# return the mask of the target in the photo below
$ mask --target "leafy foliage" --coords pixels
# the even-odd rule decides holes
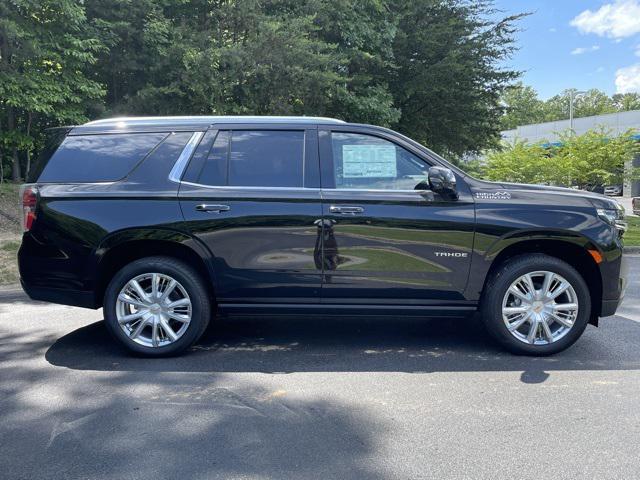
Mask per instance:
[[[583,188],[599,185],[620,184],[626,179],[639,177],[638,169],[625,168],[625,164],[640,152],[640,148],[631,131],[619,136],[612,136],[607,130],[593,130],[581,136],[574,135],[570,132],[563,133],[558,146],[548,147],[538,144],[530,144],[520,141],[507,145],[501,150],[490,152],[480,174],[490,180],[570,186],[576,186]]]
[[[512,38],[515,32],[515,23],[521,16],[508,17],[496,24],[486,19],[495,12],[488,1],[459,2],[449,1],[408,0],[399,2],[398,31],[394,44],[396,66],[391,75],[391,89],[401,113],[398,129],[415,139],[425,143],[437,151],[459,156],[466,152],[474,152],[497,141],[497,128],[502,111],[498,101],[506,86],[518,76],[517,72],[500,68],[497,64],[511,54],[514,49]]]
[[[566,132],[560,137],[561,146],[556,148],[554,156],[560,169],[558,173],[563,172],[572,183],[579,186],[621,184],[625,178],[637,177],[637,170],[625,169],[625,163],[631,160],[640,150],[637,142],[632,138],[633,132],[629,131],[619,136],[612,136],[609,131],[601,129],[591,131],[579,136]]]
[[[505,109],[504,115],[500,118],[502,130],[508,130],[513,129],[519,126],[543,122],[547,119],[546,107],[545,102],[540,100],[536,91],[531,87],[518,82],[505,90],[501,99]]]
[[[483,170],[484,175],[487,179],[497,181],[505,181],[523,183],[547,183],[551,176],[553,169],[549,167],[552,163],[550,154],[544,147],[538,144],[530,145],[520,140],[511,145],[507,146],[501,150],[494,151],[489,154]],[[561,177],[555,176],[551,177],[555,180]]]
[[[513,129],[519,126],[569,119],[570,95],[574,94],[574,117],[577,118],[640,109],[640,93],[616,94],[610,97],[600,90],[594,89],[589,90],[583,94],[576,96],[576,89],[566,90],[544,101],[539,98],[537,92],[531,87],[519,82],[504,90],[501,100],[506,109],[501,119],[501,130]]]
[[[518,74],[501,66],[514,49],[513,41],[518,15],[500,20],[491,0],[91,0],[7,0],[0,3],[0,166],[10,160],[15,179],[21,176],[30,156],[40,146],[43,128],[114,115],[185,114],[272,114],[321,115],[393,127],[424,142],[440,152],[457,155],[497,145],[499,117],[503,111],[498,101],[504,89]]]
[[[45,126],[70,122],[81,122],[86,119],[87,101],[98,99],[103,95],[104,91],[100,83],[90,78],[82,71],[95,62],[95,53],[102,49],[99,41],[86,35],[86,19],[82,4],[72,0],[15,0],[0,3],[0,153],[10,157],[14,179],[22,176],[18,153],[25,152],[28,158],[40,139],[39,134]]]

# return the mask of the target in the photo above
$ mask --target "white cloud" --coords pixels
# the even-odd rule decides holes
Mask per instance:
[[[550,27],[548,31],[552,33],[556,33],[557,31],[557,29],[553,27],[551,29]]]
[[[570,52],[573,55],[580,55],[582,54],[596,51],[600,49],[600,46],[596,45],[594,45],[590,47],[579,47]]]
[[[581,13],[572,20],[570,24],[575,27],[582,33],[594,33],[598,35],[616,39],[627,37],[640,33],[640,0],[616,0],[612,3],[606,4],[596,11],[586,10]]]
[[[621,68],[616,71],[616,77],[615,81],[617,93],[627,93],[636,92],[640,93],[640,63],[638,63],[627,67]]]

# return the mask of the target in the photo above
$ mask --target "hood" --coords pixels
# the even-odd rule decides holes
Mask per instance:
[[[560,196],[569,196],[575,199],[579,198],[588,201],[597,208],[618,209],[623,208],[616,200],[601,194],[580,190],[561,187],[532,184],[527,184],[503,182],[493,182],[481,180],[476,180],[471,188],[483,189],[500,189],[511,192],[536,192],[547,193]]]

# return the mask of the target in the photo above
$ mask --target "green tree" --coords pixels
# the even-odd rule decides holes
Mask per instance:
[[[621,111],[640,110],[640,94],[636,93],[628,93],[624,94],[617,94],[613,95],[612,100],[614,104],[617,111]]]
[[[12,0],[0,2],[0,130],[0,153],[12,157],[15,178],[21,176],[20,163],[37,147],[41,131],[48,126],[82,122],[86,117],[157,114],[279,114],[335,116],[347,120],[394,127],[439,151],[457,156],[496,144],[502,107],[498,98],[518,74],[501,66],[513,50],[518,15],[500,20],[491,0],[228,0],[91,0]]]
[[[22,175],[20,153],[25,156],[28,170],[30,156],[38,139],[38,134],[45,127],[66,122],[74,123],[83,121],[87,102],[99,99],[103,93],[101,85],[84,73],[95,60],[94,54],[101,49],[100,41],[85,35],[85,17],[83,3],[71,0],[13,0],[0,3],[0,144],[11,160],[12,178],[17,181]]]
[[[511,16],[497,21],[489,20],[497,15],[489,1],[417,0],[399,0],[394,2],[398,11],[398,30],[394,42],[395,68],[389,70],[389,81],[396,105],[402,112],[396,128],[441,153],[457,156],[496,144],[498,140],[500,120],[503,110],[499,101],[505,89],[518,76],[518,72],[500,67],[501,63],[513,52],[516,23],[521,16]]]
[[[392,2],[381,0],[316,0],[307,2],[305,9],[309,15],[316,11],[314,23],[318,26],[317,35],[324,41],[336,46],[336,52],[341,60],[340,66],[341,82],[337,85],[335,97],[329,108],[330,115],[361,122],[387,126],[393,125],[400,119],[401,111],[394,103],[394,99],[388,82],[389,78],[388,72],[395,69],[393,45],[397,32],[397,16],[393,14]]]
[[[95,52],[96,61],[93,69],[97,77],[106,88],[106,111],[99,114],[126,114],[137,113],[131,111],[128,102],[149,80],[157,70],[151,71],[160,59],[157,54],[168,46],[170,40],[180,40],[169,36],[174,27],[168,19],[164,17],[162,5],[169,2],[154,0],[92,0],[86,4],[87,27],[105,48]],[[186,3],[184,1],[176,0],[176,4]]]
[[[565,89],[562,93],[555,95],[544,102],[544,116],[542,121],[548,122],[560,120],[565,120],[569,118],[569,91]]]
[[[618,136],[613,136],[607,130],[592,130],[583,135],[578,136],[568,131],[561,135],[559,145],[550,148],[540,144],[531,144],[521,141],[506,145],[500,150],[489,152],[482,172],[485,178],[496,181],[507,181],[527,183],[586,187],[592,185],[620,184],[625,179],[638,177],[639,169],[625,169],[625,163],[632,159],[640,151],[640,147],[630,131]]]
[[[577,97],[575,101],[575,113],[576,118],[606,114],[615,112],[616,110],[613,100],[605,93],[597,89],[590,89],[583,94]]]
[[[115,54],[103,55],[100,75],[108,86],[108,113],[119,112],[140,114],[326,114],[349,79],[346,74],[346,60],[338,54],[336,45],[320,39],[316,15],[311,15],[296,2],[271,2],[264,4],[256,0],[232,1],[201,1],[164,2],[146,0],[137,5],[125,16],[102,5],[95,5],[89,9],[90,19]],[[119,60],[119,56],[137,60],[132,62]]]
[[[186,113],[249,114],[295,114],[336,116],[347,120],[395,127],[441,152],[459,154],[494,144],[498,134],[497,120],[502,109],[497,101],[502,90],[518,74],[498,66],[512,51],[516,16],[495,22],[486,19],[493,15],[492,1],[448,0],[275,0],[266,3],[255,0],[183,0],[172,2],[161,0],[96,0],[88,5],[88,15],[100,39],[111,48],[109,53],[101,53],[97,67],[98,76],[108,87],[107,114],[125,112],[131,114]]]
[[[508,130],[513,129],[519,126],[538,123],[544,121],[546,117],[545,104],[539,99],[537,91],[529,86],[525,86],[521,81],[504,90],[501,100],[505,108],[504,114],[500,120],[502,130]]]
[[[569,119],[570,94],[576,94],[577,89],[569,89],[544,101],[540,100],[537,93],[534,89],[519,82],[506,89],[502,96],[501,101],[505,107],[505,112],[501,119],[501,129],[506,130],[529,124],[548,122]],[[575,98],[574,109],[574,117],[578,118],[631,110],[640,109],[640,95],[635,93],[627,94],[617,94],[612,97],[597,89],[592,89]]]
[[[637,169],[630,169],[625,172],[625,163],[633,159],[634,155],[640,151],[638,143],[633,137],[633,130],[618,136],[612,136],[610,131],[600,129],[590,131],[580,136],[574,135],[570,132],[564,132],[560,139],[561,146],[554,151],[554,159],[557,159],[559,165],[566,165],[566,176],[571,179],[573,184],[583,187],[590,185],[597,185],[620,184],[626,178],[637,176]]]
[[[522,140],[509,144],[505,144],[502,149],[490,151],[483,169],[484,178],[494,181],[504,181],[522,183],[538,183],[543,184],[555,182],[563,176],[560,166],[554,164],[549,151],[540,144],[528,144]]]

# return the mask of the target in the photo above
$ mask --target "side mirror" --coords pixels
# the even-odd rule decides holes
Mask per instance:
[[[458,199],[458,194],[456,184],[456,178],[454,174],[449,168],[434,166],[429,168],[428,173],[428,177],[429,185],[432,191],[440,195],[445,199],[456,200]]]

